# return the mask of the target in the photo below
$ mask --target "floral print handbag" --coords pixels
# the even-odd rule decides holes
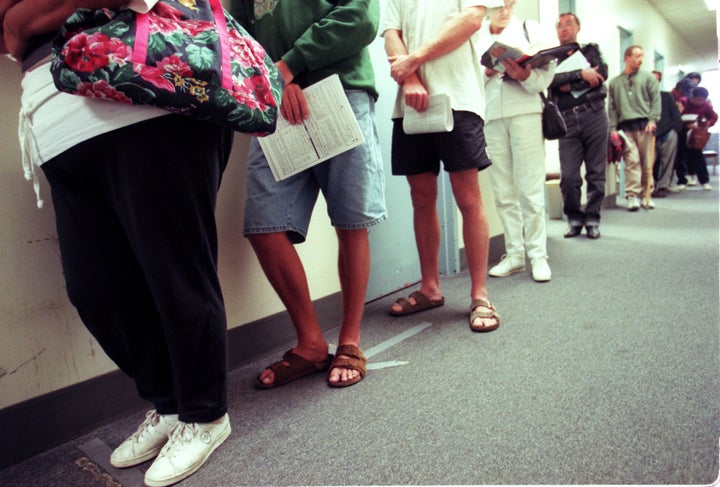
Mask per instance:
[[[264,50],[224,9],[219,0],[160,0],[147,14],[137,13],[128,9],[79,9],[67,20],[53,43],[51,69],[56,87],[61,91],[78,95],[130,104],[148,104],[179,114],[229,127],[237,131],[263,135],[274,132],[282,93],[282,81],[273,63]]]

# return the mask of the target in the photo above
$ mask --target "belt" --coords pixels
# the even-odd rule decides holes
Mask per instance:
[[[586,110],[591,108],[591,104],[587,103],[577,105],[573,107],[568,109],[562,110],[562,115],[576,114],[580,113]]]

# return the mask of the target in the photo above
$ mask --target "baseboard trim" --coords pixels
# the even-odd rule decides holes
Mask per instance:
[[[108,423],[148,407],[147,403],[138,397],[132,380],[117,370],[98,377],[16,404],[0,410],[0,470],[86,434]],[[229,369],[234,370],[257,360],[271,351],[294,342],[295,334],[285,311],[265,318],[228,330]],[[316,313],[325,330],[336,327],[340,323],[342,308],[340,293],[337,293],[315,301]],[[489,259],[491,263],[499,260],[504,251],[504,237],[500,235],[490,239]],[[461,269],[467,269],[467,261],[464,249],[460,250]]]

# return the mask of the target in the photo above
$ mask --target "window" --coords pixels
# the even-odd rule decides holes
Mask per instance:
[[[664,56],[656,51],[654,53],[654,71],[658,71],[664,75],[665,65],[665,61]],[[661,89],[663,88],[664,80],[664,78],[660,85]]]
[[[564,13],[569,12],[576,13],[576,11],[575,0],[559,0],[558,3],[559,10],[557,11],[560,13]]]
[[[621,73],[625,67],[624,60],[624,56],[625,50],[633,44],[633,34],[629,31],[621,27],[618,27],[620,39],[620,56],[619,54],[620,64],[619,69]]]

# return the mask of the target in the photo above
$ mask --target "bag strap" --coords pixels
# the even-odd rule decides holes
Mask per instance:
[[[225,14],[222,4],[220,0],[209,0],[214,18],[220,44],[221,61],[222,87],[228,90],[232,91],[232,72],[230,62],[230,55],[229,38],[228,34]]]
[[[232,73],[230,59],[230,51],[225,13],[222,4],[220,0],[207,0],[210,4],[220,45],[221,63],[221,70],[222,78],[221,83],[222,87],[228,90],[232,90]],[[136,32],[132,60],[133,64],[145,64],[146,62],[149,37],[149,13],[136,13]]]
[[[148,13],[136,13],[136,31],[133,49],[132,61],[133,65],[138,64],[145,64],[147,56],[147,51],[149,39],[149,26]]]

